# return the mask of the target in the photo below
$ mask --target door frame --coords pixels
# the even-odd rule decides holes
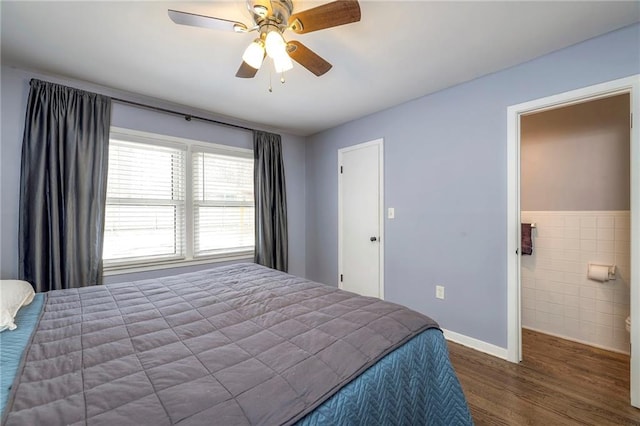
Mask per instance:
[[[631,168],[630,177],[631,257],[630,261],[631,269],[630,292],[631,329],[635,331],[631,335],[631,405],[640,407],[640,332],[640,256],[640,140],[638,120],[632,118],[640,116],[640,74],[554,95],[507,107],[507,270],[507,313],[508,319],[507,360],[517,363],[522,360],[521,321],[521,258],[516,252],[520,247],[520,116],[626,93],[630,95],[631,124],[630,135],[630,156]]]
[[[343,245],[343,234],[342,230],[343,224],[342,193],[342,176],[340,168],[342,165],[342,157],[344,153],[371,146],[377,146],[379,162],[378,166],[379,176],[379,222],[378,220],[379,235],[378,239],[379,245],[379,294],[381,299],[384,300],[384,245],[385,241],[384,232],[384,163],[383,159],[384,147],[384,141],[382,137],[374,140],[338,149],[338,165],[337,169],[338,177],[338,269],[337,280],[338,288],[342,289],[342,283],[340,279],[343,269],[342,257]]]

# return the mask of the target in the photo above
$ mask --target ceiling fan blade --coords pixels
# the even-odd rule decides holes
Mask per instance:
[[[236,77],[241,78],[253,78],[257,74],[258,70],[250,66],[245,62],[243,61],[238,70],[236,74]]]
[[[288,23],[290,29],[299,34],[302,34],[346,24],[360,21],[361,15],[360,7],[357,0],[339,0],[326,4],[291,15]]]
[[[332,65],[301,43],[294,40],[288,43],[287,48],[290,57],[304,67],[317,76],[321,76],[327,72],[332,68]]]
[[[239,32],[246,32],[248,27],[244,24],[239,22],[201,15],[169,9],[168,14],[170,18],[174,23],[184,25],[220,30],[229,30]]]

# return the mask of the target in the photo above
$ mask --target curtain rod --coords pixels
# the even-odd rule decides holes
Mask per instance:
[[[180,115],[184,117],[186,121],[190,121],[193,119],[204,121],[220,125],[231,127],[252,132],[256,130],[251,128],[234,124],[207,118],[184,113],[172,110],[127,100],[118,98],[111,97],[112,101],[128,104],[144,108],[167,113],[176,115]]]
[[[113,101],[128,104],[144,108],[167,113],[177,115],[183,116],[187,122],[193,119],[197,119],[203,121],[225,126],[248,131],[254,132],[256,129],[212,119],[207,118],[184,113],[164,108],[158,107],[114,97],[109,97]],[[29,82],[38,81],[43,81],[38,79],[32,78]],[[57,84],[55,83],[48,83],[51,84]]]

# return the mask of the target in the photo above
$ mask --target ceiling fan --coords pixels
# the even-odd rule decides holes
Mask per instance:
[[[247,5],[254,22],[254,26],[248,26],[244,23],[208,16],[168,9],[168,14],[172,21],[178,24],[222,30],[230,30],[240,33],[259,32],[257,36],[246,49],[242,57],[242,62],[236,74],[239,78],[253,78],[267,56],[272,59],[277,73],[282,73],[293,68],[292,59],[317,76],[325,74],[333,66],[297,40],[285,41],[283,34],[287,29],[299,34],[303,34],[359,21],[361,17],[360,7],[357,0],[339,0],[295,13],[292,0],[247,0]]]

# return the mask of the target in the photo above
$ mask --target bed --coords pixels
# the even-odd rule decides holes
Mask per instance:
[[[446,343],[437,324],[431,319],[397,304],[361,296],[253,264],[239,264],[151,280],[56,291],[37,295],[32,303],[18,311],[16,330],[0,332],[2,370],[1,391],[2,424],[9,425],[173,425],[280,425],[386,425],[401,424],[462,425],[472,424],[467,404],[448,357]]]

